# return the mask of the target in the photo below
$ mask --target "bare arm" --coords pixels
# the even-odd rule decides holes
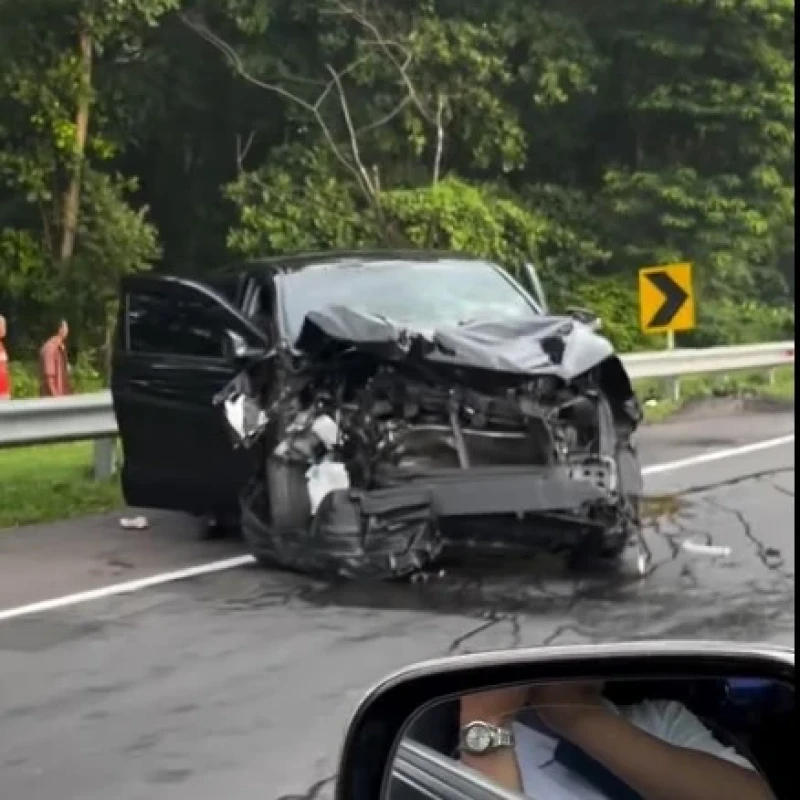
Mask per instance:
[[[479,720],[495,725],[507,725],[525,701],[525,690],[512,689],[465,695],[460,702],[460,726]],[[522,782],[514,748],[507,747],[485,755],[475,756],[464,752],[459,756],[462,763],[479,772],[502,787],[512,791],[522,792]]]
[[[602,764],[647,800],[773,800],[773,795],[758,773],[709,754],[667,743],[641,730],[605,708],[595,707],[555,723],[558,732]]]

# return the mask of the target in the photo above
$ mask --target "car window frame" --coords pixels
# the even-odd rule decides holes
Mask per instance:
[[[138,349],[133,346],[133,336],[131,328],[131,300],[135,297],[145,297],[149,299],[158,298],[166,298],[168,306],[170,302],[181,302],[170,297],[168,293],[158,293],[154,291],[131,293],[125,295],[125,337],[127,345],[127,353],[134,357],[149,357],[203,361],[223,362],[229,360],[225,357],[223,342],[219,341],[219,354],[208,354],[188,353],[177,348],[173,349],[155,349],[148,347]],[[204,325],[213,339],[217,338],[216,333],[209,326]]]
[[[236,330],[251,340],[256,339],[261,346],[267,347],[269,343],[268,333],[260,330],[230,301],[207,284],[174,276],[132,276],[121,281],[120,328],[117,338],[120,350],[128,358],[163,359],[185,361],[191,363],[231,364],[231,358],[225,355],[223,346],[219,356],[189,354],[177,351],[135,350],[131,348],[130,314],[130,299],[132,294],[142,294],[168,296],[185,293],[202,297],[229,319],[229,324],[223,328]],[[240,293],[240,301],[244,295]]]

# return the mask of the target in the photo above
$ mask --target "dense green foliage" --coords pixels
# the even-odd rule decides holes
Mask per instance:
[[[182,273],[206,273],[234,257],[333,247],[421,246],[465,250],[498,258],[514,271],[527,259],[540,265],[555,305],[587,303],[602,312],[619,347],[658,346],[638,333],[634,276],[640,266],[687,259],[696,264],[701,325],[684,343],[712,343],[793,335],[794,245],[794,3],[790,0],[469,0],[84,0],[0,0],[0,312],[9,317],[13,347],[26,351],[62,313],[70,317],[78,349],[94,352],[108,341],[119,275],[149,269]]]

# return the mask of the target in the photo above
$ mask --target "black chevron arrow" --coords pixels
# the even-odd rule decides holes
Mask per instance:
[[[648,280],[664,295],[664,302],[651,319],[648,326],[650,328],[663,327],[669,324],[675,317],[689,297],[688,293],[672,279],[667,271],[651,273],[647,275]]]

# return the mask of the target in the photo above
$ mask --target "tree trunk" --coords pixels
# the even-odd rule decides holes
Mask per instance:
[[[62,237],[60,251],[60,262],[66,262],[73,256],[79,214],[83,165],[88,134],[91,103],[92,61],[92,38],[90,33],[83,25],[78,33],[81,82],[75,119],[75,147],[68,186],[64,196],[63,209]]]

